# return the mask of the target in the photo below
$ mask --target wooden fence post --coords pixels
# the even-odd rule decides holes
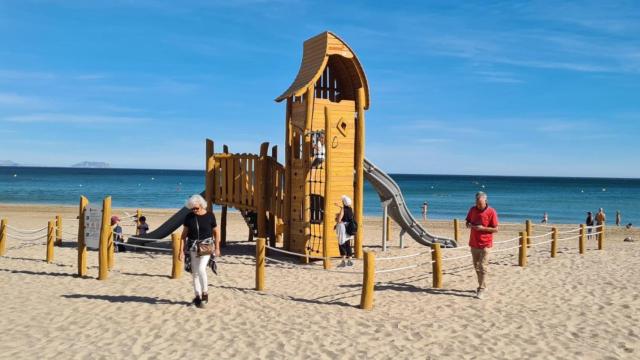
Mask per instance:
[[[522,231],[519,235],[520,235],[519,244],[520,244],[519,251],[519,266],[522,267],[526,267],[527,263],[527,233],[526,231]]]
[[[374,290],[375,272],[375,252],[369,251],[365,251],[364,254],[363,287],[362,288],[360,308],[366,310],[371,310],[373,307]]]
[[[103,200],[102,219],[100,236],[99,243],[99,273],[98,280],[106,280],[108,277],[108,249],[109,239],[112,233],[110,224],[111,212],[111,197],[107,195]]]
[[[63,236],[62,229],[62,217],[61,215],[57,215],[56,218],[56,238],[55,245],[60,246],[62,245],[62,240]]]
[[[256,263],[255,286],[256,290],[260,291],[264,290],[265,286],[265,275],[266,239],[262,237],[257,239],[256,244]]]
[[[360,259],[364,256],[362,247],[364,236],[364,221],[363,217],[364,199],[364,165],[365,143],[365,112],[364,108],[366,99],[364,86],[357,89],[357,113],[355,141],[355,183],[354,202],[355,220],[359,225],[360,229],[356,232],[354,244],[356,258]],[[326,141],[330,141],[329,138],[325,137]]]
[[[459,240],[459,220],[456,218],[453,219],[454,235],[454,239],[457,243]]]
[[[0,256],[4,256],[6,254],[7,230],[7,219],[3,218],[0,222]]]
[[[141,209],[137,209],[136,212],[136,229],[135,233],[136,235],[140,235],[139,232],[139,226],[141,225],[140,218],[142,215],[142,211]]]
[[[581,224],[580,228],[579,245],[579,252],[582,256],[585,252],[585,247],[586,233],[586,229],[585,224]]]
[[[108,247],[108,254],[107,258],[108,264],[108,270],[110,271],[114,267],[115,261],[115,241],[112,230],[110,220],[109,222],[109,226]]]
[[[46,262],[48,263],[52,263],[54,259],[54,252],[55,232],[54,221],[50,220],[49,222],[48,220],[47,235],[46,258]]]
[[[433,288],[442,288],[442,261],[441,244],[437,243],[433,243],[431,246],[432,252],[431,251],[432,259]]]
[[[526,226],[526,234],[527,238],[526,242],[528,248],[529,246],[530,248],[531,244],[529,237],[533,235],[532,225],[531,220],[527,219],[525,224]]]
[[[78,221],[79,221],[78,236],[78,242],[77,240],[78,252],[77,260],[78,268],[78,276],[82,277],[86,276],[87,272],[87,249],[85,239],[85,210],[89,203],[87,198],[83,196],[80,197]]]
[[[555,258],[557,253],[557,246],[558,236],[558,232],[556,227],[553,227],[552,229],[552,233],[551,252],[551,258]]]
[[[220,228],[221,239],[220,241],[221,247],[225,247],[227,238],[227,219],[228,209],[227,205],[221,205],[221,217],[220,222],[221,230]],[[224,187],[226,189],[225,194],[231,193],[233,186],[227,179],[229,179],[228,172],[232,170],[231,162],[226,157],[223,164],[225,173],[221,180]],[[228,145],[223,145],[223,154],[229,154],[229,149]],[[256,189],[260,180],[256,179]],[[228,200],[228,194],[224,199],[226,203]],[[258,177],[257,170],[256,172],[256,178]],[[257,199],[254,200],[258,201]]]
[[[182,271],[183,263],[180,259],[180,253],[181,241],[180,234],[176,233],[172,233],[172,253],[173,257],[172,268],[171,279],[177,279],[181,277]]]
[[[598,241],[598,250],[603,250],[605,238],[605,224],[603,223],[600,227],[601,234],[599,234]]]
[[[324,173],[324,184],[325,188],[324,201],[324,216],[322,226],[323,231],[322,236],[322,244],[323,266],[325,270],[331,268],[331,263],[329,257],[329,237],[333,230],[332,217],[332,209],[334,196],[332,187],[333,187],[330,171],[327,168]],[[332,142],[333,136],[332,127],[333,125],[331,112],[326,105],[324,109],[325,121],[325,142],[326,140],[324,166],[326,167],[332,165],[333,149]],[[360,229],[364,228],[363,224],[359,224]]]

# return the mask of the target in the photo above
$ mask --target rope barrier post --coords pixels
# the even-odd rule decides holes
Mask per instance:
[[[78,247],[78,254],[77,258],[78,270],[78,276],[82,277],[86,276],[87,272],[87,249],[85,241],[85,210],[89,203],[87,198],[83,196],[80,196],[79,211],[78,222],[79,220],[78,237],[77,245]]]
[[[258,238],[256,242],[256,265],[255,284],[255,288],[258,292],[264,290],[265,286],[265,276],[266,238]]]
[[[112,231],[109,232],[108,243],[108,253],[107,258],[108,264],[108,268],[109,272],[114,266],[115,262],[115,245],[113,233]],[[109,226],[111,226],[110,223],[109,221]]]
[[[519,249],[519,264],[517,264],[521,267],[526,267],[527,263],[527,233],[526,231],[522,231],[519,235],[520,235],[519,244],[520,244]]]
[[[364,254],[363,287],[362,288],[360,308],[366,310],[371,310],[373,307],[374,290],[375,270],[375,252],[369,251],[365,251]]]
[[[0,256],[4,256],[6,253],[7,230],[7,219],[4,218],[0,220]]]
[[[531,220],[527,219],[525,224],[526,230],[527,242],[526,240],[527,247],[530,247],[531,245],[530,241],[529,236],[533,235],[532,225]]]
[[[580,227],[579,246],[579,252],[582,256],[585,252],[585,248],[586,232],[585,224],[581,224]]]
[[[605,239],[605,224],[603,223],[600,227],[600,232],[598,239],[598,250],[603,250],[604,243]]]
[[[454,239],[457,243],[459,240],[459,220],[456,218],[454,218],[453,221]]]
[[[177,279],[181,277],[182,273],[183,262],[180,259],[180,253],[181,241],[180,234],[176,233],[173,233],[171,239],[172,237],[172,255],[173,259],[172,268],[171,279]]]
[[[62,225],[62,217],[61,215],[57,215],[56,218],[56,238],[55,245],[60,246],[62,245],[62,239],[63,235],[62,230],[63,230]]]
[[[407,232],[403,229],[402,228],[399,234],[399,246],[402,250],[404,247],[404,234]]]
[[[102,220],[100,236],[99,243],[99,273],[98,280],[107,280],[108,276],[108,248],[109,238],[111,234],[110,220],[111,216],[111,198],[112,197],[108,196],[103,199]]]
[[[438,289],[442,288],[442,282],[443,278],[442,273],[442,259],[441,244],[437,243],[433,243],[431,246],[432,252],[431,251],[432,259],[433,287]]]
[[[139,227],[141,224],[140,218],[142,217],[142,211],[141,209],[137,209],[136,212],[136,230],[135,232],[136,236],[139,235]]]
[[[46,260],[47,263],[52,263],[54,259],[54,252],[55,232],[54,223],[52,220],[48,221],[47,234]]]
[[[552,227],[552,234],[551,251],[551,255],[550,253],[551,258],[555,258],[557,254],[557,246],[558,236],[558,232],[556,227]]]

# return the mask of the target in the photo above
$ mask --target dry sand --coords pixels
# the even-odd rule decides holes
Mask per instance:
[[[177,280],[170,280],[171,259],[170,255],[126,252],[116,254],[116,264],[107,281],[97,281],[97,251],[89,252],[89,278],[77,278],[75,242],[67,235],[64,247],[55,247],[55,263],[44,263],[45,248],[41,240],[33,243],[9,239],[6,256],[0,257],[0,358],[149,358],[176,359],[185,356],[192,358],[327,358],[518,359],[522,358],[595,359],[640,358],[640,243],[624,243],[624,237],[640,238],[640,231],[609,227],[605,251],[597,251],[592,240],[585,255],[578,255],[577,240],[561,241],[557,258],[549,258],[549,243],[531,248],[528,268],[517,267],[516,250],[496,253],[491,261],[488,296],[482,300],[474,299],[475,275],[467,258],[445,262],[444,290],[431,289],[431,266],[378,275],[373,311],[358,310],[362,278],[359,274],[323,272],[318,264],[287,266],[272,264],[266,268],[266,291],[254,292],[254,243],[245,242],[248,230],[237,213],[229,216],[229,246],[223,250],[219,277],[209,272],[210,304],[202,310],[187,306],[192,296],[189,274]],[[40,228],[57,213],[72,219],[76,211],[74,207],[0,205],[0,217],[8,218],[11,225],[21,228]],[[367,247],[376,250],[379,257],[413,253],[426,249],[407,238],[405,249],[397,249],[397,229],[394,225],[394,239],[388,253],[380,253],[381,219],[368,218],[364,226]],[[429,254],[416,258],[378,263],[378,270],[430,261]],[[146,214],[152,228],[173,213],[169,210],[147,210]],[[429,229],[442,236],[452,236],[451,222],[428,222]],[[495,241],[513,238],[522,228],[522,224],[504,225]],[[76,233],[77,225],[65,220],[65,233]],[[347,272],[359,272],[363,265],[359,262]],[[467,254],[466,250],[453,250],[458,256]],[[516,244],[496,245],[496,250]],[[536,228],[536,234],[544,233],[544,228]]]

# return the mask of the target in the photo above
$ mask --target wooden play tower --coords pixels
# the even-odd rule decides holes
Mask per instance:
[[[341,195],[347,195],[352,199],[357,224],[363,224],[363,167],[365,136],[365,111],[369,106],[369,91],[365,73],[356,55],[346,43],[331,32],[324,32],[305,41],[301,66],[296,78],[287,90],[277,98],[277,103],[286,100],[285,175],[284,217],[286,221],[284,228],[284,247],[291,251],[312,255],[337,256],[339,252],[334,228],[336,215],[340,209],[336,204],[341,202]],[[354,238],[356,257],[362,257],[362,229]]]
[[[284,248],[297,253],[313,256],[330,257],[339,255],[338,245],[334,229],[336,216],[340,210],[341,196],[346,195],[352,199],[355,218],[358,224],[363,224],[363,176],[365,111],[369,106],[369,93],[366,77],[358,59],[346,43],[330,32],[325,32],[305,41],[301,67],[293,83],[276,101],[286,100],[286,112],[285,165],[278,163],[276,146],[268,155],[269,143],[262,144],[259,155],[249,154],[231,154],[225,145],[222,153],[215,153],[213,141],[207,139],[206,160],[206,187],[205,196],[211,209],[213,204],[222,206],[222,243],[226,242],[226,221],[227,207],[233,207],[240,211],[250,229],[250,237],[268,237],[271,246],[276,246],[277,240],[282,238]],[[363,233],[361,225],[354,241],[355,255],[361,258]]]

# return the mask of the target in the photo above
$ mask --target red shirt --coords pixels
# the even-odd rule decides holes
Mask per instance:
[[[474,206],[469,209],[466,219],[471,225],[481,225],[487,227],[498,227],[498,216],[495,210],[487,205],[483,211]],[[470,233],[469,246],[473,248],[491,248],[493,244],[493,233],[476,230],[472,228]]]

